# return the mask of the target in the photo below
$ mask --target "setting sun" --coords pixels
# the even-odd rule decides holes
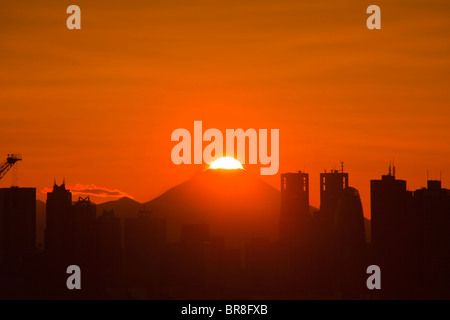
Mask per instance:
[[[243,169],[242,164],[237,160],[231,157],[224,157],[217,159],[211,163],[210,168],[211,169]]]

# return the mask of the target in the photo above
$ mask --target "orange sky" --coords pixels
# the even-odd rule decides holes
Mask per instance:
[[[319,173],[326,169],[338,168],[343,160],[352,186],[360,190],[365,212],[369,216],[369,181],[387,172],[389,160],[396,160],[398,178],[407,179],[409,189],[425,186],[427,168],[432,178],[437,178],[442,170],[444,186],[450,186],[450,1],[440,1],[273,1],[261,0],[193,1],[86,1],[2,1],[0,8],[0,154],[22,153],[24,159],[19,168],[19,186],[36,186],[40,190],[65,177],[68,184],[95,185],[129,194],[139,201],[146,201],[190,177],[203,167],[196,165],[175,166],[171,161],[170,151],[174,144],[169,137],[175,128],[193,129],[193,120],[202,120],[204,129],[251,128],[280,128],[280,172],[304,170],[310,173],[312,205],[319,204]],[[71,4],[80,5],[82,13],[82,30],[70,32],[66,27],[66,8]],[[382,12],[382,30],[366,29],[366,8],[372,4],[380,5]],[[279,175],[261,178],[279,189]],[[10,173],[0,183],[0,187],[8,187],[11,183]],[[245,166],[255,174],[259,174],[259,166]]]

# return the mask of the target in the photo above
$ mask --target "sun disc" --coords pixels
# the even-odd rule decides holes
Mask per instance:
[[[243,167],[241,163],[237,160],[231,157],[224,157],[216,159],[212,164],[211,162],[210,169],[243,169]]]

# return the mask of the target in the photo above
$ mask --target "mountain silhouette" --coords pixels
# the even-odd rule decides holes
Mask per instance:
[[[251,174],[244,170],[233,170],[209,169],[170,189],[156,198],[143,204],[127,197],[102,203],[97,205],[97,216],[101,215],[104,210],[114,210],[115,215],[123,220],[137,217],[139,212],[145,209],[150,210],[153,217],[167,220],[168,232],[168,240],[172,242],[180,239],[181,228],[182,224],[208,224],[212,236],[223,236],[228,243],[241,243],[256,238],[263,238],[276,241],[278,237],[280,201],[280,192]],[[41,248],[44,243],[45,215],[45,205],[44,201],[36,200],[36,220],[37,226],[36,243]],[[370,243],[370,220],[365,218],[366,241]],[[310,206],[310,212],[318,211],[317,207]]]
[[[168,228],[168,240],[172,242],[180,240],[181,226],[187,224],[207,224],[211,236],[224,237],[226,244],[237,244],[241,245],[252,239],[265,239],[274,241],[278,239],[280,200],[280,192],[245,170],[208,169],[196,175],[187,181],[178,185],[145,204],[147,209],[152,211],[152,217],[166,219]]]
[[[120,218],[123,219],[135,218],[138,214],[143,208],[142,204],[128,197],[124,197],[117,200],[110,201],[98,204],[96,208],[96,212],[97,216],[101,216],[104,210],[108,211],[113,210],[115,215]]]

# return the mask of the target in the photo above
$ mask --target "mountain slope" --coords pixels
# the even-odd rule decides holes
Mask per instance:
[[[97,216],[99,216],[102,214],[104,210],[108,211],[113,210],[116,216],[123,219],[134,218],[138,215],[139,211],[143,209],[143,205],[136,201],[127,197],[124,197],[117,200],[105,202],[97,205],[96,213],[97,211]]]
[[[274,240],[278,239],[278,227],[280,200],[280,192],[244,170],[214,170],[210,169],[199,174],[187,181],[169,190],[160,196],[146,203],[147,208],[152,211],[153,217],[167,219],[169,241],[178,241],[182,224],[208,224],[211,235],[225,237],[226,242],[232,244],[240,244],[254,238],[263,238]]]

